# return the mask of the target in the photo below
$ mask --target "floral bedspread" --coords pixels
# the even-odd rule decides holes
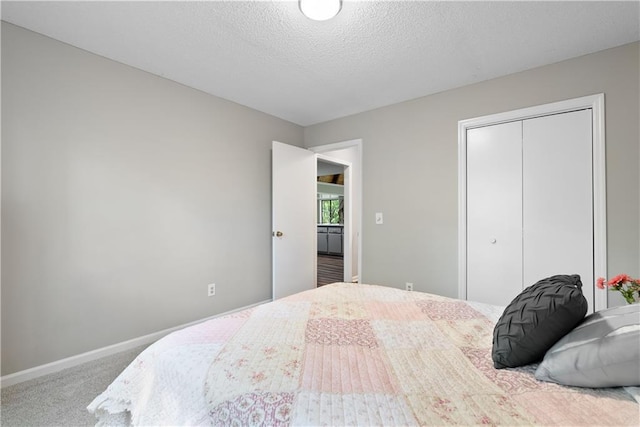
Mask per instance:
[[[487,308],[467,302],[418,292],[408,292],[381,286],[349,284],[333,284],[292,296],[232,315],[212,320],[171,334],[146,349],[89,407],[102,424],[167,425],[441,425],[639,425],[639,404],[622,389],[580,389],[539,382],[533,377],[534,365],[520,369],[494,370],[491,359],[492,330],[496,321],[487,316]]]

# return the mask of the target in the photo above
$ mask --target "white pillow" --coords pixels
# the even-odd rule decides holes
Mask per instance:
[[[602,310],[586,317],[583,322],[562,338],[548,350],[534,375],[538,380],[554,382],[565,385],[595,388],[625,386],[640,386],[640,304],[629,305]]]

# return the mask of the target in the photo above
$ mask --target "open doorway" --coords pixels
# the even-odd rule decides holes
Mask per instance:
[[[349,171],[344,179],[348,182],[350,202],[345,202],[345,213],[348,209],[349,227],[345,226],[343,238],[345,250],[349,246],[348,253],[344,253],[344,277],[343,281],[348,282],[361,283],[362,255],[362,236],[361,231],[362,213],[362,139],[351,140],[309,147],[311,151],[318,153],[320,160],[324,156],[328,156],[332,159],[338,159],[343,162],[350,164]]]
[[[332,283],[345,281],[344,257],[345,253],[345,222],[345,197],[349,197],[345,192],[345,165],[331,163],[319,158],[317,162],[317,190],[316,195],[317,241],[317,287]]]

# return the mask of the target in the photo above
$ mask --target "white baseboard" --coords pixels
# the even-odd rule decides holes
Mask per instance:
[[[352,283],[359,283],[359,277],[358,275],[354,275],[353,277],[352,275]]]
[[[60,371],[69,368],[121,352],[129,350],[146,344],[150,344],[167,335],[172,332],[206,321],[254,307],[272,301],[266,300],[254,304],[215,315],[199,320],[150,334],[98,349],[70,357],[4,376],[0,377],[0,388],[6,387]]]

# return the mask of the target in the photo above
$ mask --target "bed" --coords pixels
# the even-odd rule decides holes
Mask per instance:
[[[202,323],[173,333],[150,346],[135,359],[110,386],[89,405],[88,410],[98,418],[98,424],[169,425],[421,425],[639,425],[639,403],[623,388],[587,389],[537,381],[534,377],[535,365],[512,369],[494,369],[491,357],[493,328],[502,308],[417,292],[409,292],[383,286],[336,283]]]

